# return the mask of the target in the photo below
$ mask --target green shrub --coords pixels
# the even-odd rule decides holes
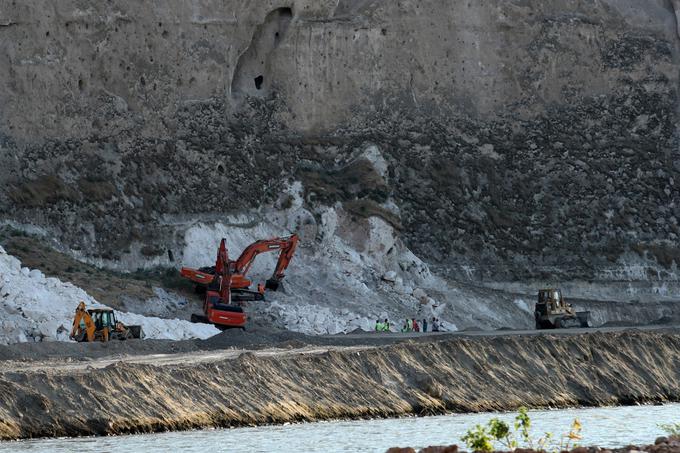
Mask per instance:
[[[487,428],[479,424],[472,428],[461,438],[471,450],[475,451],[490,452],[494,450],[493,439],[489,432],[487,432]]]
[[[534,438],[531,433],[531,420],[525,407],[521,407],[518,414],[515,418],[512,431],[507,423],[497,418],[492,418],[486,426],[478,424],[467,432],[462,438],[468,448],[474,451],[490,452],[498,449],[496,445],[508,450],[514,450],[521,445],[540,451],[550,450],[555,452],[569,449],[578,446],[571,443],[581,439],[581,432],[582,426],[578,419],[573,420],[570,431],[562,436],[559,444],[553,443],[553,435],[545,432],[542,437]]]
[[[679,436],[680,436],[680,423],[674,423],[672,424],[662,424],[658,425],[661,429],[665,431],[668,435]]]

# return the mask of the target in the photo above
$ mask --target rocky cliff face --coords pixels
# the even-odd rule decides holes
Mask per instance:
[[[32,0],[20,2],[1,0],[0,5],[0,199],[1,220],[38,225],[64,245],[86,256],[115,261],[132,255],[138,262],[168,263],[179,260],[187,223],[272,206],[284,209],[290,201],[281,190],[295,181],[302,182],[304,209],[312,215],[297,226],[322,223],[319,207],[333,206],[360,222],[376,216],[393,226],[408,247],[448,277],[488,280],[602,278],[603,271],[638,263],[645,278],[677,280],[680,159],[677,136],[680,47],[673,0],[632,1],[502,0],[471,2],[440,0],[271,0],[259,2],[220,1],[102,2]]]

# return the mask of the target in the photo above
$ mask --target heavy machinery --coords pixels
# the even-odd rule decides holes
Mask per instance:
[[[222,239],[218,248],[215,266],[196,269],[185,267],[181,269],[180,274],[194,282],[199,290],[206,291],[203,306],[203,315],[194,314],[190,317],[192,322],[203,322],[215,324],[219,328],[245,328],[246,318],[242,305],[246,301],[263,301],[265,288],[276,291],[280,289],[285,271],[290,263],[300,238],[294,234],[288,237],[270,239],[257,241],[247,247],[236,260],[229,260],[226,244],[226,239]],[[265,285],[259,284],[256,292],[250,289],[252,282],[247,278],[247,274],[258,254],[274,251],[280,251],[276,267],[271,278],[266,281]]]
[[[285,272],[295,252],[299,239],[298,235],[294,234],[288,237],[281,237],[256,241],[245,248],[237,260],[224,264],[232,269],[230,292],[233,302],[258,301],[264,300],[264,288],[275,291],[280,290]],[[247,274],[251,268],[257,256],[262,253],[280,251],[277,263],[271,278],[265,281],[265,285],[258,285],[257,291],[249,290],[252,282],[247,278]],[[182,267],[179,273],[196,284],[197,290],[201,292],[210,287],[218,275],[217,266],[211,267],[204,267],[197,269]]]
[[[72,329],[70,334],[70,338],[79,342],[86,342],[99,341],[106,342],[110,340],[124,340],[136,338],[143,338],[143,331],[141,326],[126,326],[121,322],[117,320],[114,311],[109,308],[104,308],[86,309],[85,303],[82,300],[76,308]]]
[[[538,299],[535,308],[535,315],[536,329],[570,328],[579,327],[590,327],[590,311],[576,312],[572,305],[565,302],[562,293],[560,289],[541,289],[538,293]]]
[[[236,327],[244,329],[246,322],[246,315],[243,310],[242,306],[233,303],[231,295],[232,279],[236,266],[235,262],[229,260],[226,245],[226,240],[222,239],[218,249],[216,261],[215,270],[207,285],[203,307],[203,315],[192,314],[191,319],[192,322],[201,322],[214,324],[218,327],[223,329]]]

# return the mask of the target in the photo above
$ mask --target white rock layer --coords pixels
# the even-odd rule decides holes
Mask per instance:
[[[42,272],[22,267],[20,261],[7,253],[0,246],[0,344],[6,344],[30,341],[69,341],[68,337],[72,324],[75,309],[80,301],[84,301],[88,307],[104,307],[82,289],[70,283],[61,281],[55,278],[46,278]],[[171,320],[144,316],[132,313],[117,312],[119,320],[128,325],[141,325],[147,338],[177,340],[193,338],[207,338],[220,332],[213,325],[197,324],[175,319]],[[163,292],[157,296],[169,297]]]

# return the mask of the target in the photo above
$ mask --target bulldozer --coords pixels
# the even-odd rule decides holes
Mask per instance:
[[[535,308],[535,315],[536,329],[542,329],[590,327],[590,311],[576,312],[572,305],[565,302],[560,289],[549,288],[551,289],[541,289],[538,293],[538,299]]]
[[[137,325],[133,326],[127,326],[117,320],[114,311],[109,308],[101,308],[87,309],[84,302],[82,300],[76,308],[72,329],[70,334],[70,338],[78,342],[91,342],[96,341],[107,342],[110,340],[115,340],[140,339],[144,337],[142,326]]]

